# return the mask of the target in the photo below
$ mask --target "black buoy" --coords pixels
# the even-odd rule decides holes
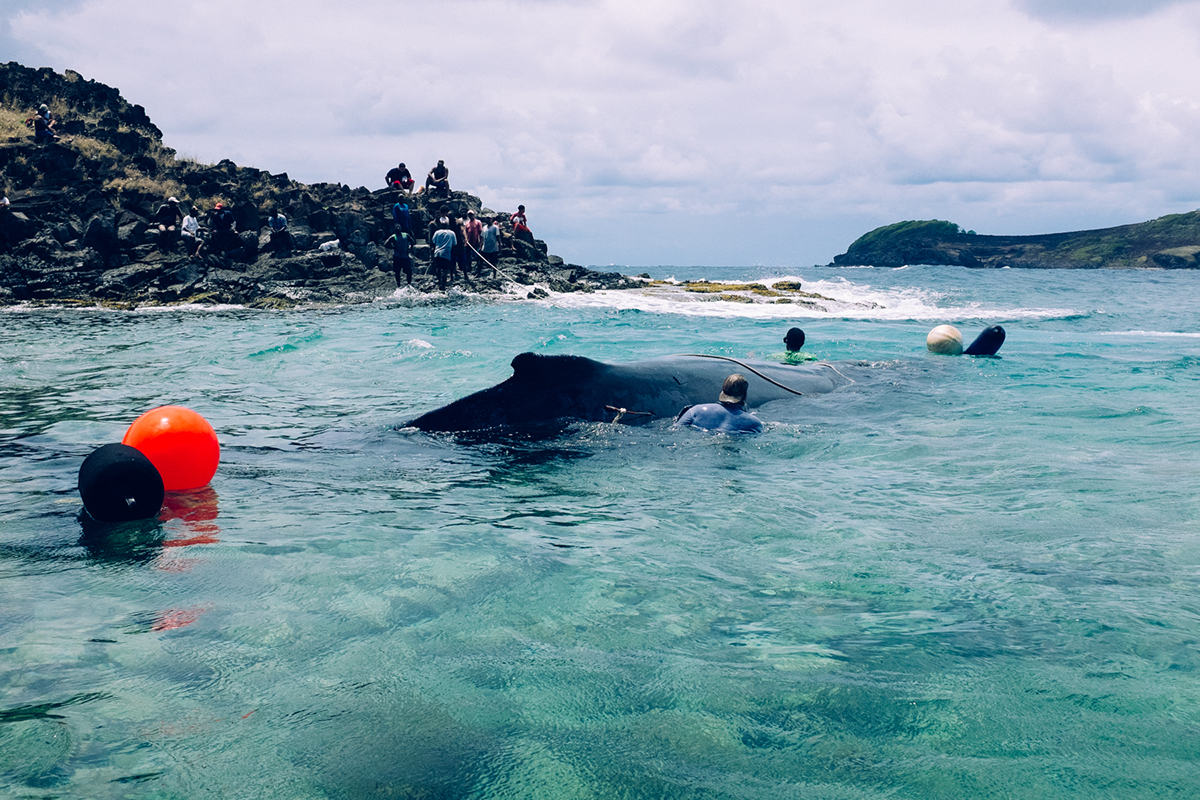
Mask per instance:
[[[123,522],[150,518],[159,514],[165,495],[163,480],[157,469],[149,459],[134,447],[121,444],[108,444],[97,449],[85,459],[79,471],[78,486],[85,509],[93,519],[103,522]]]
[[[990,356],[995,355],[1005,341],[1006,333],[1001,326],[996,325],[984,329],[972,343],[963,351],[963,355],[980,356]]]

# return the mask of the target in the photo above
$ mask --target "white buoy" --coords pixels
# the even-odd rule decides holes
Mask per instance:
[[[930,331],[927,337],[927,349],[932,353],[948,355],[961,355],[963,350],[963,338],[961,332],[952,325],[939,325]]]

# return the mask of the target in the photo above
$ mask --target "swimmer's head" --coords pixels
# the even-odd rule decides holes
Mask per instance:
[[[797,351],[801,349],[805,342],[805,334],[801,329],[794,327],[788,330],[784,338],[784,343],[789,351]]]
[[[748,387],[748,383],[745,377],[740,374],[735,373],[727,377],[723,384],[721,393],[719,397],[719,402],[728,405],[736,405],[745,403]]]

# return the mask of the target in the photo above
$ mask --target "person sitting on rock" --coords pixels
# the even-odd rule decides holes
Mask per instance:
[[[277,208],[272,210],[271,215],[268,219],[268,226],[270,230],[270,244],[275,252],[289,251],[294,247],[291,235],[288,230],[286,217]]]
[[[219,202],[215,206],[210,222],[210,226],[212,230],[212,238],[211,245],[219,253],[239,247],[241,244],[236,232],[236,221],[232,211],[227,205]]]
[[[450,193],[450,189],[448,181],[449,170],[444,164],[444,160],[438,160],[437,164],[434,168],[430,170],[425,183],[425,189],[427,194],[432,194],[436,193],[448,197]]]
[[[514,238],[520,239],[526,241],[531,244],[533,243],[533,237],[528,225],[524,205],[518,205],[518,211],[511,216],[510,221],[512,225]]]
[[[174,232],[178,224],[182,221],[183,215],[178,205],[178,199],[172,196],[159,206],[152,221],[161,233]]]
[[[388,187],[397,188],[407,191],[411,191],[415,182],[405,164],[402,161],[398,166],[389,170],[385,177],[385,180]]]
[[[47,105],[42,104],[34,117],[34,137],[36,142],[44,142],[57,141],[59,137],[56,134],[54,130],[54,122],[51,116]]]
[[[684,409],[675,422],[675,427],[688,426],[719,433],[756,433],[762,430],[762,422],[745,408],[748,385],[746,378],[740,374],[735,373],[728,376],[724,381],[718,402],[695,405]]]
[[[186,251],[189,256],[194,256],[199,250],[201,243],[199,236],[199,210],[196,206],[192,206],[188,214],[184,216],[180,228],[180,235]]]

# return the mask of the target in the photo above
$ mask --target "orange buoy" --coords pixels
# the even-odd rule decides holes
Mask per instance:
[[[219,444],[214,430],[204,417],[191,409],[179,406],[162,406],[145,413],[134,422],[125,433],[121,443],[136,448],[150,460],[162,475],[165,491],[180,491],[198,488],[207,485],[215,473],[219,460]]]

